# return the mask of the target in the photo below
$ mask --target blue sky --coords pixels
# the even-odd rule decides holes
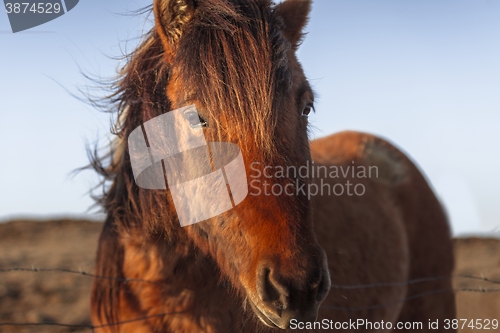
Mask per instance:
[[[496,0],[341,0],[318,0],[314,4],[307,36],[298,54],[318,96],[315,115],[311,116],[313,138],[348,129],[367,131],[385,137],[402,149],[422,168],[448,210],[455,234],[500,231],[500,178],[497,173],[500,168],[499,145],[500,117],[500,3]],[[88,83],[79,71],[110,78],[121,64],[107,56],[120,56],[124,50],[132,50],[138,36],[152,25],[145,18],[119,15],[146,5],[147,1],[81,1],[75,9],[58,19],[22,33],[11,34],[6,12],[0,11],[0,99],[0,220],[18,216],[43,216],[84,215],[92,202],[86,191],[97,182],[91,171],[71,177],[70,172],[86,163],[85,144],[108,136],[109,118],[69,95],[62,86],[74,93]]]

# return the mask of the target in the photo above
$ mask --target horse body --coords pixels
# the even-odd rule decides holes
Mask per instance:
[[[378,174],[368,178],[348,178],[355,184],[364,184],[367,194],[360,196],[342,196],[336,197],[314,196],[315,228],[320,244],[326,251],[333,285],[344,286],[366,285],[365,287],[353,289],[332,288],[320,311],[320,317],[342,321],[361,319],[374,322],[422,323],[423,327],[412,331],[427,330],[428,321],[451,319],[455,318],[454,296],[450,279],[444,278],[450,275],[453,269],[453,259],[450,234],[446,217],[441,206],[421,173],[405,155],[386,141],[368,134],[353,132],[343,132],[311,142],[311,151],[313,158],[318,164],[342,166],[369,166],[376,166]],[[412,284],[404,282],[429,277],[429,281]],[[385,282],[403,282],[395,286],[384,286]],[[384,330],[366,329],[366,332]]]
[[[307,19],[310,1],[288,0],[274,7],[266,0],[155,0],[156,26],[133,54],[123,73],[113,100],[118,103],[118,140],[111,153],[111,165],[102,165],[102,159],[94,159],[94,167],[112,182],[101,201],[108,214],[99,242],[96,270],[101,279],[95,279],[92,295],[92,319],[98,332],[268,332],[292,327],[292,321],[307,322],[326,319],[335,322],[362,319],[375,322],[422,321],[425,329],[429,319],[454,319],[454,298],[448,278],[420,283],[403,283],[412,279],[450,275],[452,268],[451,244],[447,222],[439,203],[417,168],[400,152],[385,141],[366,134],[347,132],[314,141],[309,145],[307,135],[307,115],[311,110],[314,96],[295,54]],[[169,192],[140,189],[134,182],[126,140],[131,131],[154,117],[189,104],[195,104],[207,127],[202,129],[207,141],[235,142],[240,145],[249,179],[252,162],[269,167],[315,165],[330,167],[377,167],[377,177],[360,177],[347,173],[341,178],[268,179],[261,173],[252,179],[283,187],[296,180],[296,188],[302,185],[333,186],[347,182],[363,185],[363,195],[264,195],[250,195],[233,209],[209,220],[181,228]],[[390,285],[350,286],[394,282]],[[424,296],[418,294],[440,292]]]

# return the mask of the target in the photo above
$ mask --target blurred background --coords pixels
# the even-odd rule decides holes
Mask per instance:
[[[317,95],[316,114],[311,116],[312,139],[347,129],[366,131],[387,138],[412,157],[425,173],[448,211],[455,235],[474,234],[500,235],[499,175],[500,89],[500,4],[497,0],[377,0],[316,0],[307,29],[308,34],[299,51],[299,57]],[[89,209],[93,202],[87,191],[97,183],[97,178],[90,170],[71,177],[71,171],[88,163],[84,144],[109,139],[110,117],[81,102],[70,94],[82,95],[78,90],[90,85],[81,72],[100,78],[112,78],[123,63],[113,58],[133,50],[142,34],[152,26],[152,15],[129,16],[130,12],[148,5],[151,1],[97,1],[81,0],[77,7],[58,19],[24,32],[12,34],[3,6],[0,13],[0,221],[17,218],[91,217],[101,219],[97,209]]]

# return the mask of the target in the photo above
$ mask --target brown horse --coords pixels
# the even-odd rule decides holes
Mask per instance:
[[[94,160],[94,167],[111,182],[101,200],[107,213],[97,255],[96,274],[103,277],[94,281],[91,305],[93,322],[99,332],[271,332],[278,328],[318,331],[322,328],[389,332],[402,323],[406,331],[428,330],[429,321],[439,320],[439,330],[444,331],[446,320],[455,317],[454,295],[450,283],[453,261],[449,229],[443,210],[421,173],[407,157],[384,140],[363,133],[345,132],[309,143],[307,117],[313,107],[314,95],[295,54],[300,43],[311,5],[309,0],[287,0],[275,6],[268,0],[156,0],[153,5],[156,24],[130,58],[111,98],[118,110],[117,139],[109,155]],[[130,133],[147,121],[175,109],[194,104],[197,108],[206,140],[237,143],[241,150],[250,186],[247,198],[231,210],[202,222],[181,228],[170,191],[141,189],[135,184],[127,143]],[[308,175],[292,172],[305,166]]]

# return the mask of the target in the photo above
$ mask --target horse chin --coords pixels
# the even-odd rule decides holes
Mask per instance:
[[[257,307],[253,301],[249,300],[249,302],[251,306],[254,313],[255,313],[262,323],[269,327],[274,328],[279,328],[286,329],[286,327],[281,327],[277,325],[267,316]]]

